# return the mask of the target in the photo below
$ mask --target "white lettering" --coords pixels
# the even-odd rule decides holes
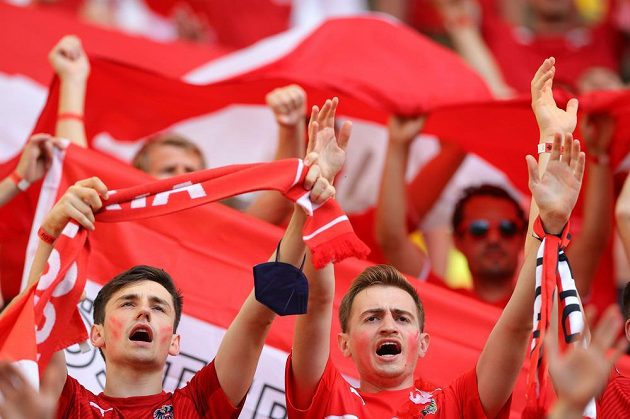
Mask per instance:
[[[171,194],[182,192],[187,192],[191,199],[195,199],[200,198],[206,196],[205,191],[202,186],[198,183],[194,184],[190,181],[184,183],[175,185],[172,190],[163,192],[156,194],[156,195],[152,203],[153,206],[157,206],[166,205]]]
[[[49,300],[46,304],[44,308],[43,314],[45,318],[45,323],[41,328],[36,330],[36,342],[38,345],[45,341],[49,337],[56,320],[56,313],[54,307]]]
[[[146,199],[146,197],[150,194],[146,193],[148,194],[143,194],[136,197],[131,201],[131,208],[144,208],[147,206]]]
[[[112,204],[105,207],[105,210],[122,210],[122,207],[118,204]],[[117,193],[117,190],[112,190],[108,191],[108,197],[110,197]]]

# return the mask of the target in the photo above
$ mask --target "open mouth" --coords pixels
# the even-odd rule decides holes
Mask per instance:
[[[376,351],[377,356],[397,355],[401,353],[401,348],[399,343],[391,341],[387,341],[389,342],[384,342],[379,345]]]
[[[131,341],[152,342],[153,337],[152,334],[152,330],[147,326],[143,325],[139,325],[134,328],[131,333],[129,338]]]

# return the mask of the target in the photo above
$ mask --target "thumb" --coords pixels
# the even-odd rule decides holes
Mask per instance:
[[[526,156],[526,161],[528,169],[529,181],[530,187],[535,184],[539,183],[540,179],[539,178],[538,168],[538,164],[536,160],[533,156],[529,155]]]
[[[572,98],[567,102],[567,106],[566,110],[569,114],[573,115],[577,115],[578,105],[578,101],[576,98]]]

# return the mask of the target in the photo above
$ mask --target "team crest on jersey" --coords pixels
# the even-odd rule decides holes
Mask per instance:
[[[165,405],[160,408],[155,410],[153,416],[154,419],[173,419],[173,409],[172,405]]]
[[[430,415],[436,415],[438,410],[437,404],[435,400],[432,392],[421,391],[417,389],[409,392],[409,397],[406,403],[398,412],[396,418],[399,419],[419,419],[428,417]]]

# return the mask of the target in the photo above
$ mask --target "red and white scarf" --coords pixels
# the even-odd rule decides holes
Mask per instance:
[[[276,190],[302,207],[309,215],[303,230],[303,238],[311,252],[314,265],[320,268],[331,262],[337,262],[349,257],[365,257],[369,251],[366,245],[357,238],[346,216],[335,201],[331,199],[319,206],[313,205],[308,198],[309,192],[301,186],[308,170],[299,158],[266,163],[235,165],[202,171],[110,192],[106,206],[94,216],[98,222],[114,222],[135,220],[163,215],[194,207],[243,193],[259,190]],[[87,231],[74,222],[70,222],[56,241],[48,262],[47,270],[36,283],[26,290],[0,318],[0,352],[2,359],[20,360],[24,358],[22,350],[13,350],[17,339],[28,343],[35,328],[36,359],[41,374],[53,353],[87,339],[85,327],[76,307],[86,283],[86,269],[90,248]],[[25,319],[26,324],[33,319],[34,327],[15,321],[19,318]],[[22,331],[18,337],[14,334],[18,328]]]
[[[559,236],[548,234],[544,231],[540,217],[535,220],[533,228],[535,236],[542,241],[537,254],[535,295],[533,319],[533,332],[530,353],[530,364],[527,379],[527,405],[522,417],[545,417],[545,409],[547,405],[548,361],[543,345],[545,336],[549,329],[554,297],[557,289],[558,295],[558,319],[565,346],[573,342],[575,337],[584,331],[584,319],[579,296],[565,250],[571,240],[568,223]],[[594,400],[585,409],[585,417],[595,417],[594,407]]]

